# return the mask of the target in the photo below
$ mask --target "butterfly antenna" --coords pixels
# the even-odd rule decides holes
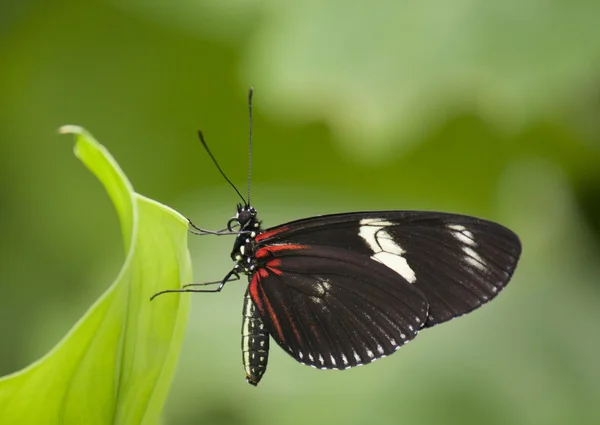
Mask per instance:
[[[250,205],[250,188],[252,169],[252,150],[253,152],[252,141],[253,120],[252,109],[253,87],[250,87],[248,97],[249,119],[249,163],[248,172],[247,191],[248,189],[247,205]]]
[[[198,133],[200,139],[203,146],[207,152],[217,168],[221,174],[236,192],[242,200],[243,200],[245,204],[246,202],[244,198],[236,187],[229,179],[222,170],[215,158],[208,147],[204,139],[202,131],[199,130]]]

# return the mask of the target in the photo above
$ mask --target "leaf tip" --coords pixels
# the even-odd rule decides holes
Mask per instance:
[[[63,125],[65,126],[61,126],[58,130],[59,134],[81,134],[85,133],[85,131],[82,127],[75,125]]]

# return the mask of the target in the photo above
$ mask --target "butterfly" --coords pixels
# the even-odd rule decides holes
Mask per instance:
[[[230,272],[220,281],[186,285],[180,289],[162,291],[154,296],[170,292],[220,292],[226,283],[247,276],[249,283],[244,296],[242,328],[242,359],[247,382],[256,386],[267,369],[270,338],[298,362],[320,369],[345,369],[370,363],[391,354],[416,337],[420,331],[468,313],[495,298],[511,279],[521,254],[521,242],[516,234],[500,224],[465,215],[425,211],[368,211],[315,216],[264,229],[255,208],[250,204],[250,191],[245,199],[222,171],[200,133],[201,142],[222,175],[244,201],[237,205],[236,215],[227,222],[227,228],[219,231],[204,230],[190,222],[192,234],[236,235],[231,257],[235,264]],[[252,152],[252,88],[249,94],[250,124],[250,152]],[[195,287],[218,284],[216,289],[199,289]]]

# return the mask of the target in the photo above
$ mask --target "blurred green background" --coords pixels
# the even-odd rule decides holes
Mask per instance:
[[[505,2],[383,1],[373,2],[336,0],[293,2],[246,0],[219,1],[67,0],[0,2],[0,271],[0,375],[18,370],[46,353],[109,285],[124,261],[116,214],[102,188],[72,155],[72,139],[56,135],[60,124],[84,125],[113,153],[138,192],[178,209],[204,228],[219,229],[233,214],[237,198],[212,165],[194,135],[200,127],[230,178],[244,191],[247,166],[247,88],[255,86],[255,133],[253,201],[267,227],[307,215],[367,209],[433,209],[476,215],[501,222],[521,235],[525,251],[512,283],[493,303],[463,318],[427,331],[396,355],[363,368],[342,372],[323,372],[299,365],[275,346],[265,378],[257,389],[244,383],[240,346],[241,311],[244,283],[230,283],[220,295],[195,296],[179,368],[165,412],[165,424],[300,424],[309,423],[382,424],[600,424],[600,158],[600,3],[594,0]],[[219,279],[230,269],[231,238],[203,237],[190,240],[197,281]]]

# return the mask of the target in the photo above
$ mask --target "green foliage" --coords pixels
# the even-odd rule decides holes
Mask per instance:
[[[299,3],[249,0],[164,3],[130,0],[117,3],[161,22],[201,35],[209,32],[225,40],[238,39],[248,47],[244,61],[247,78],[254,83],[274,113],[294,120],[305,119],[325,120],[351,151],[361,157],[382,159],[414,137],[421,137],[437,116],[445,116],[460,108],[471,109],[497,125],[517,131],[537,119],[564,112],[566,104],[573,102],[573,94],[590,88],[597,77],[600,51],[600,2],[592,0],[565,2],[542,0],[488,2],[429,0],[417,2],[404,0],[380,0],[373,2],[358,0],[311,0]],[[253,36],[247,36],[252,23],[256,23]],[[262,13],[261,20],[251,18]]]
[[[119,424],[128,425],[157,423],[172,379],[182,340],[189,305],[187,297],[166,296],[152,303],[148,300],[152,294],[166,288],[176,288],[191,281],[191,268],[187,247],[187,221],[178,213],[163,205],[137,194],[111,155],[87,133],[78,127],[62,127],[63,132],[76,133],[75,153],[105,187],[118,213],[127,255],[123,267],[116,280],[55,348],[41,359],[25,369],[0,380],[0,424],[74,424]]]

